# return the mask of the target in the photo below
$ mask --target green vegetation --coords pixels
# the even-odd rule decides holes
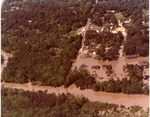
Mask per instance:
[[[143,81],[143,67],[138,65],[128,64],[125,66],[124,67],[124,71],[128,73],[128,79],[126,78],[121,79],[123,80],[116,80],[110,79],[109,81],[97,82],[96,83],[96,79],[85,69],[81,69],[77,70],[76,69],[69,73],[69,74],[66,79],[65,85],[63,86],[67,87],[71,85],[71,84],[75,84],[78,88],[79,86],[81,90],[89,88],[94,90],[95,91],[113,92],[114,93],[122,93],[120,92],[127,94],[143,94],[147,95],[149,94],[149,90],[148,86],[144,85],[142,79]],[[107,74],[111,74],[113,72],[112,70],[112,66],[110,65],[105,65]]]
[[[148,87],[145,87],[144,86],[142,82],[135,78],[130,78],[128,81],[125,77],[124,79],[115,81],[112,79],[108,81],[100,82],[97,83],[93,85],[93,89],[96,91],[103,91],[107,92],[120,93],[122,92],[128,94],[143,94],[143,93],[147,95],[149,94],[149,92]],[[142,88],[144,87],[144,89]]]
[[[96,91],[103,91],[117,93],[124,92],[122,93],[133,94],[144,94],[148,95],[149,94],[149,90],[148,86],[146,86],[144,85],[142,79],[143,81],[143,67],[139,66],[140,65],[127,64],[124,69],[124,71],[128,72],[129,79],[125,78],[124,78],[121,80],[116,80],[116,81],[112,79],[108,81],[100,82],[97,83],[93,85],[93,89]]]
[[[137,6],[137,8],[135,8],[133,16],[131,17],[132,21],[132,24],[130,26],[126,26],[125,24],[125,26],[127,30],[127,41],[126,41],[124,46],[124,50],[127,56],[128,55],[137,54],[137,55],[142,56],[148,56],[149,52],[148,45],[149,47],[149,35],[148,26],[146,24],[148,20],[148,17],[145,16],[145,10],[142,9],[148,9],[144,7],[147,7],[143,5],[139,6],[141,5]]]
[[[96,52],[96,53],[99,57],[100,59],[105,60],[114,60],[118,59],[119,55],[119,51],[120,47],[122,44],[124,38],[121,32],[119,32],[115,34],[114,34],[110,32],[102,32],[98,33],[94,31],[88,31],[86,35],[86,39],[85,43],[89,46],[91,47],[89,48],[93,48],[93,51],[96,48]],[[99,44],[99,46],[97,49],[95,46],[94,44],[93,46],[93,43],[96,44],[96,45]],[[107,47],[107,51],[106,49]]]
[[[2,16],[4,20],[2,22],[2,49],[8,52],[14,51],[14,56],[10,60],[7,66],[3,71],[2,76],[2,80],[9,82],[24,83],[30,80],[31,82],[38,81],[44,85],[59,86],[64,84],[65,80],[71,69],[73,59],[76,59],[77,53],[81,46],[81,41],[82,37],[79,35],[73,35],[69,32],[76,31],[80,27],[85,25],[89,14],[90,7],[87,5],[92,4],[92,0],[88,1],[86,0],[81,2],[77,1],[66,1],[56,0],[32,1],[28,0],[24,2],[22,1],[18,2],[6,0],[3,5],[2,12]]]
[[[78,87],[80,87],[80,89],[84,89],[91,88],[92,85],[96,83],[95,78],[91,76],[89,72],[85,69],[81,69],[77,70],[76,69],[74,70],[70,73],[69,74],[66,79],[66,81],[64,85],[66,87],[67,87],[72,84],[74,84]]]
[[[91,48],[94,47],[97,54],[102,60],[114,60],[118,59],[120,46],[123,44],[123,37],[120,31],[115,34],[111,33],[109,27],[112,22],[114,27],[117,26],[117,20],[115,14],[106,12],[114,9],[117,13],[121,13],[126,19],[131,18],[131,23],[130,27],[124,24],[127,30],[127,40],[124,45],[124,50],[127,55],[136,54],[143,56],[148,56],[148,45],[149,41],[148,36],[148,27],[142,24],[143,19],[145,22],[145,17],[142,17],[143,12],[143,9],[148,10],[148,0],[132,0],[125,2],[122,0],[108,0],[95,5],[95,0],[35,0],[37,1],[31,0],[6,0],[3,5],[2,10],[2,49],[7,52],[13,52],[14,54],[12,58],[10,58],[7,67],[3,71],[2,76],[2,80],[7,82],[24,83],[29,81],[34,82],[38,81],[43,85],[48,85],[56,87],[59,86],[64,85],[67,87],[73,83],[82,89],[91,88],[95,83],[95,79],[86,72],[76,71],[71,72],[72,63],[76,58],[79,50],[81,46],[81,42],[82,36],[74,33],[79,27],[85,26],[88,18],[91,18],[94,24],[101,26],[106,23],[105,27],[109,30],[98,33],[93,31],[88,31],[86,37],[85,45],[89,45]],[[143,93],[143,90],[140,90],[140,92],[136,91],[132,93]],[[96,45],[100,46],[96,49]]]
[[[2,111],[1,113],[3,117],[53,117],[88,117],[119,117],[123,115],[125,117],[132,117],[133,113],[135,117],[148,117],[148,112],[143,110],[142,107],[138,106],[133,106],[128,109],[130,110],[126,109],[122,104],[121,106],[114,104],[103,103],[97,102],[92,102],[87,99],[83,97],[76,97],[70,94],[60,94],[56,96],[55,94],[47,94],[47,91],[42,92],[42,91],[35,92],[25,91],[21,90],[4,88],[2,86],[2,93],[1,91],[2,97]],[[139,112],[141,114],[136,114]]]
[[[102,25],[106,27],[106,26],[110,27],[111,26],[110,23],[113,23],[113,27],[114,29],[117,24],[115,17],[119,20],[127,20],[131,19],[131,22],[129,27],[128,24],[124,24],[125,27],[127,32],[127,39],[125,43],[124,50],[127,56],[128,55],[136,54],[140,56],[148,56],[149,51],[148,48],[149,41],[148,24],[148,12],[147,12],[149,7],[148,4],[149,1],[147,0],[131,0],[127,1],[121,0],[109,0],[105,1],[101,1],[101,3],[95,5],[93,12],[94,12],[92,17],[94,21],[95,18],[102,19],[103,17],[102,23],[100,26]],[[116,12],[114,13],[106,12],[112,10]],[[130,50],[134,49],[133,50],[133,51]],[[144,21],[145,23],[142,22]],[[110,30],[109,28],[108,30]],[[144,48],[141,48],[142,47]]]
[[[138,30],[140,29],[136,27],[135,29],[135,26],[131,26],[129,27],[128,28],[127,34],[128,32],[127,40],[124,45],[124,50],[126,54],[127,55],[138,54],[140,56],[148,56],[149,52],[149,47],[147,46],[149,46],[148,42],[149,44],[148,32],[147,28],[144,26],[143,25],[144,29],[140,28],[142,30]]]

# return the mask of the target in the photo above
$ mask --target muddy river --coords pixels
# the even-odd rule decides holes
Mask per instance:
[[[63,86],[55,88],[48,86],[43,86],[31,85],[31,83],[22,84],[8,83],[2,83],[3,86],[11,88],[24,89],[22,90],[37,91],[41,90],[43,91],[47,90],[48,93],[53,93],[57,94],[64,93],[69,93],[78,96],[83,96],[87,98],[91,101],[98,101],[103,102],[112,103],[120,105],[125,105],[127,107],[134,105],[139,105],[143,107],[145,109],[147,109],[149,104],[148,96],[144,95],[129,95],[120,93],[120,94],[111,93],[101,92],[96,92],[92,90],[88,89],[84,90],[81,90],[77,88],[73,85],[67,88],[64,88]]]

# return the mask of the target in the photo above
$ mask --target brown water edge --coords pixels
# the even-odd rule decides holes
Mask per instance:
[[[112,93],[100,92],[96,92],[90,89],[81,90],[74,85],[69,86],[71,87],[65,88],[63,86],[54,88],[55,87],[47,86],[43,86],[33,85],[30,83],[21,84],[13,83],[8,83],[2,82],[1,85],[8,88],[18,89],[22,89],[26,91],[28,90],[31,91],[39,91],[39,90],[43,91],[47,90],[47,93],[55,93],[56,95],[64,93],[68,93],[72,94],[76,96],[83,96],[87,98],[91,101],[96,101],[103,102],[112,103],[120,105],[123,105],[127,107],[131,106],[136,105],[142,106],[145,111],[149,106],[149,96],[147,95],[141,95],[137,94],[133,95],[129,95],[121,93]]]

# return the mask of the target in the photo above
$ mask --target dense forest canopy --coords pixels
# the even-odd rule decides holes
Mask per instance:
[[[106,23],[113,23],[116,28],[118,25],[116,21],[118,20],[113,13],[108,13],[108,10],[114,10],[118,13],[122,13],[122,17],[121,20],[131,18],[131,22],[130,25],[124,24],[127,30],[127,39],[124,45],[124,50],[127,55],[136,54],[140,56],[148,56],[148,42],[149,44],[148,35],[148,27],[146,24],[148,21],[148,17],[147,13],[148,7],[148,0],[99,0],[98,4],[95,3],[95,0],[24,0],[5,0],[5,1],[2,7],[2,49],[15,55],[11,58],[10,58],[6,68],[4,68],[2,75],[2,80],[8,82],[24,83],[29,81],[33,82],[38,81],[44,85],[56,86],[60,86],[65,84],[67,87],[71,83],[76,83],[76,85],[80,85],[80,81],[84,82],[86,78],[81,79],[81,78],[77,81],[70,79],[75,76],[71,72],[72,63],[76,58],[81,45],[82,36],[76,34],[77,29],[83,26],[85,26],[88,18],[91,18],[93,23],[97,25],[101,26]],[[120,33],[114,34],[109,32],[101,33],[97,35],[92,39],[97,43],[102,43],[103,46],[97,50],[97,54],[101,56],[103,60],[104,59],[109,59],[111,60],[118,57],[118,49],[124,43],[119,39],[123,38]],[[95,83],[95,79],[87,74],[86,75],[91,78],[91,84],[85,81],[85,87],[92,88],[88,85],[92,85]],[[107,53],[103,53],[105,50],[106,46],[114,46],[114,48],[109,50]],[[110,41],[110,36],[114,38]],[[85,75],[80,73],[79,77],[80,76]],[[89,36],[89,40],[91,35],[86,35]],[[144,24],[142,23],[144,20]]]

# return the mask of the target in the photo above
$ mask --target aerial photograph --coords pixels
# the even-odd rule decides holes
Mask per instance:
[[[149,0],[3,0],[1,7],[1,117],[149,117],[149,66]]]

